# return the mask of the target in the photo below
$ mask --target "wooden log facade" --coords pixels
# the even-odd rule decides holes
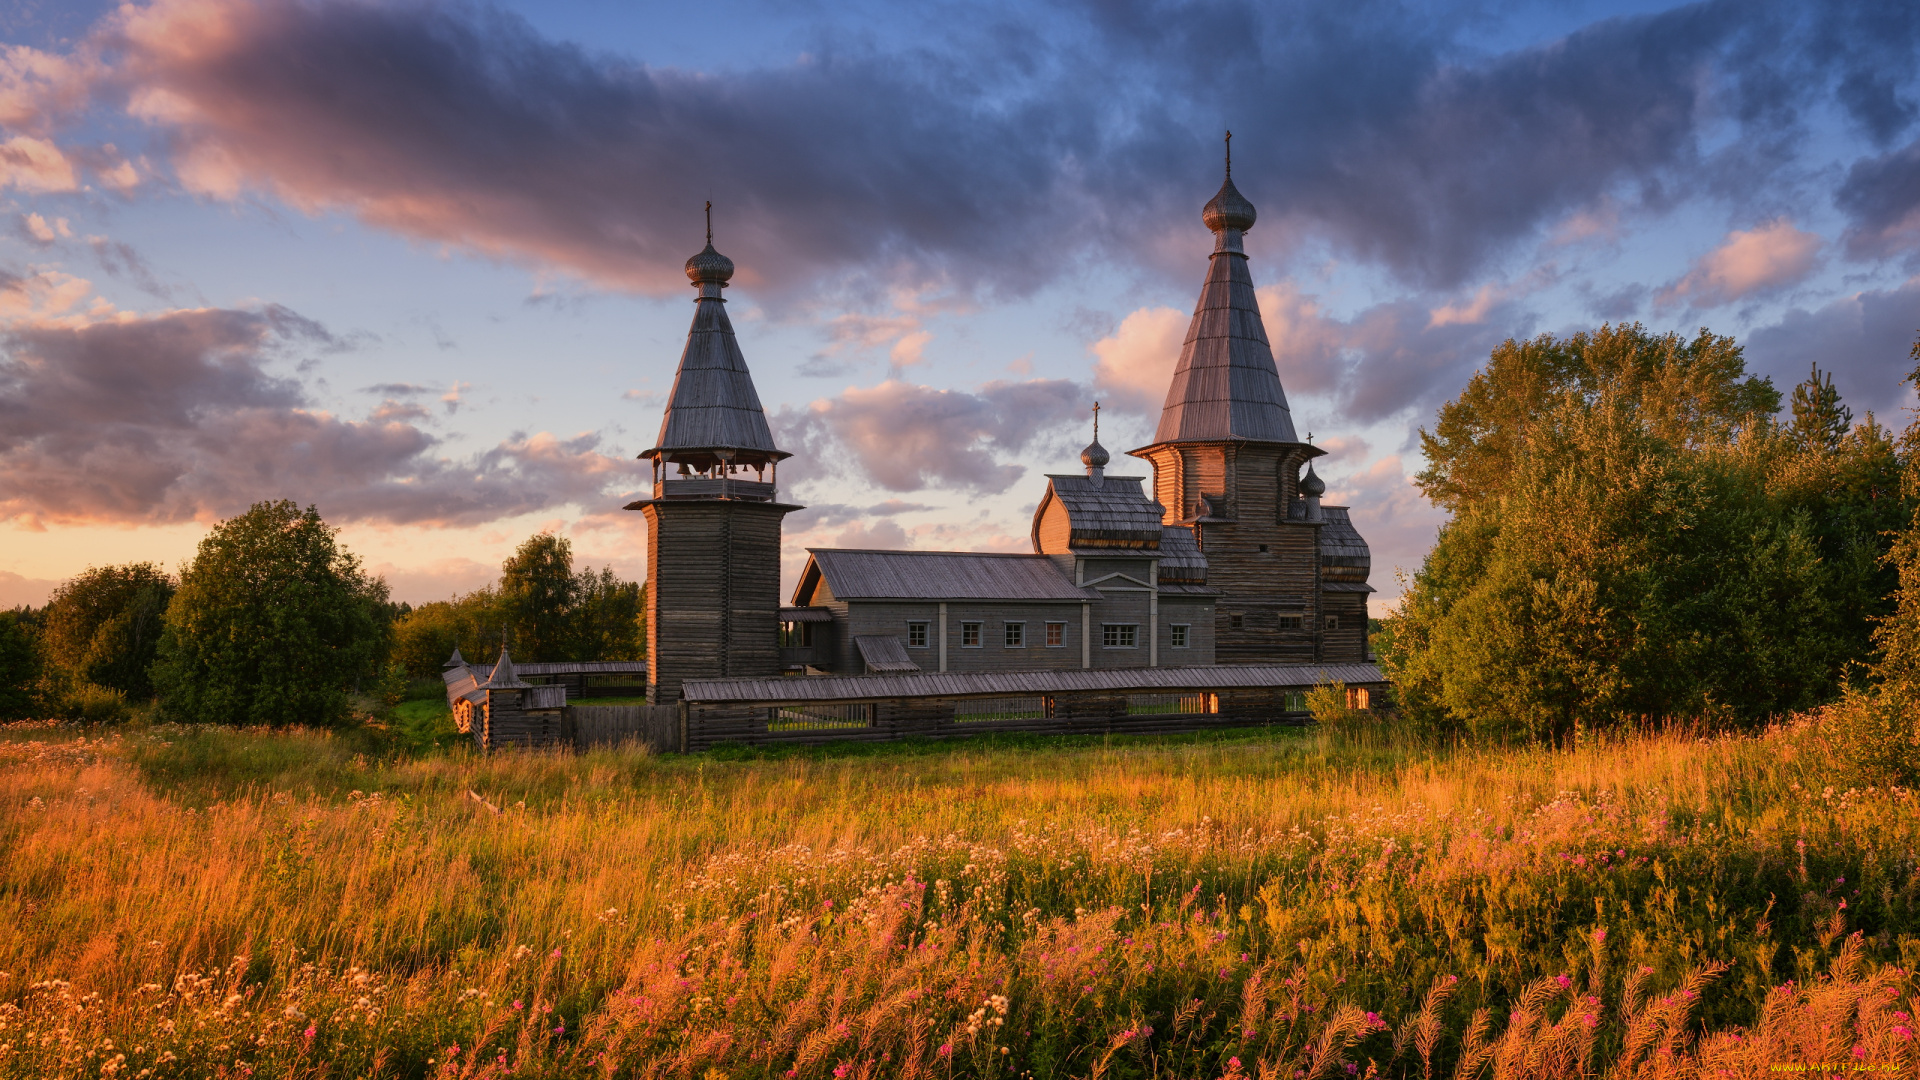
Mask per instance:
[[[780,606],[779,578],[782,517],[798,507],[772,503],[712,499],[666,500],[653,500],[642,506],[648,525],[647,643],[650,669],[649,703],[668,706],[678,700],[679,684],[689,679],[779,675],[781,668],[778,614]]]

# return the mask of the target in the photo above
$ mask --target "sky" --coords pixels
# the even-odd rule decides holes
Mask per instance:
[[[1004,3],[517,3],[0,0],[0,607],[36,603],[86,566],[148,560],[178,569],[213,524],[268,498],[315,506],[398,599],[422,604],[490,583],[517,544],[541,530],[569,537],[578,562],[644,576],[645,523],[632,511],[693,308],[682,263],[703,245],[703,203],[713,201],[714,244],[737,263],[728,308],[779,444],[796,456],[783,464],[788,589],[809,545],[1024,551],[1046,472],[1076,472],[1096,399],[1114,474],[1151,474],[1120,453],[1149,441],[1213,244],[1199,211],[1220,185],[1223,131],[1234,131],[1234,181],[1260,212],[1245,245],[1295,423],[1330,454],[1316,465],[1372,547],[1376,612],[1391,606],[1444,520],[1409,482],[1422,466],[1417,433],[1502,341],[1635,321],[1659,332],[1731,334],[1783,392],[1820,364],[1854,412],[1903,426],[1920,305],[1920,6],[1910,1],[1165,3],[1104,0]]]

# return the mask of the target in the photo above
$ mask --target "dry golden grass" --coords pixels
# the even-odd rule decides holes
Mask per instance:
[[[1035,1077],[1553,1076],[1761,1075],[1773,1064],[1915,1069],[1910,971],[1920,956],[1919,812],[1906,791],[1832,792],[1803,732],[1708,740],[1663,734],[1574,750],[1440,750],[1297,733],[1070,747],[965,745],[927,751],[763,760],[654,758],[641,753],[395,757],[345,736],[164,730],[95,738],[57,729],[13,731],[0,753],[0,1076],[380,1076]]]

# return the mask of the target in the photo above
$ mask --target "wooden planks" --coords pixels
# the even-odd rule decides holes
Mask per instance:
[[[631,742],[642,743],[657,752],[678,751],[680,709],[676,706],[628,706],[570,706],[564,710],[563,726],[572,745],[579,750]]]

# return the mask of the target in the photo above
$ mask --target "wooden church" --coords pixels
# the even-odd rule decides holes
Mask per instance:
[[[652,496],[627,505],[648,518],[649,701],[676,704],[684,682],[782,676],[993,672],[1366,663],[1369,550],[1342,507],[1321,505],[1325,487],[1310,463],[1324,452],[1298,437],[1259,311],[1243,242],[1256,211],[1233,185],[1229,158],[1226,180],[1201,215],[1216,244],[1152,443],[1130,452],[1152,467],[1152,477],[1108,475],[1109,455],[1096,438],[1082,455],[1084,474],[1051,475],[1034,514],[1032,554],[812,549],[790,606],[779,598],[781,521],[798,507],[778,499],[777,464],[789,455],[776,447],[724,305],[733,263],[708,244],[685,265],[697,294],[695,313],[657,443],[640,456],[653,464]]]

